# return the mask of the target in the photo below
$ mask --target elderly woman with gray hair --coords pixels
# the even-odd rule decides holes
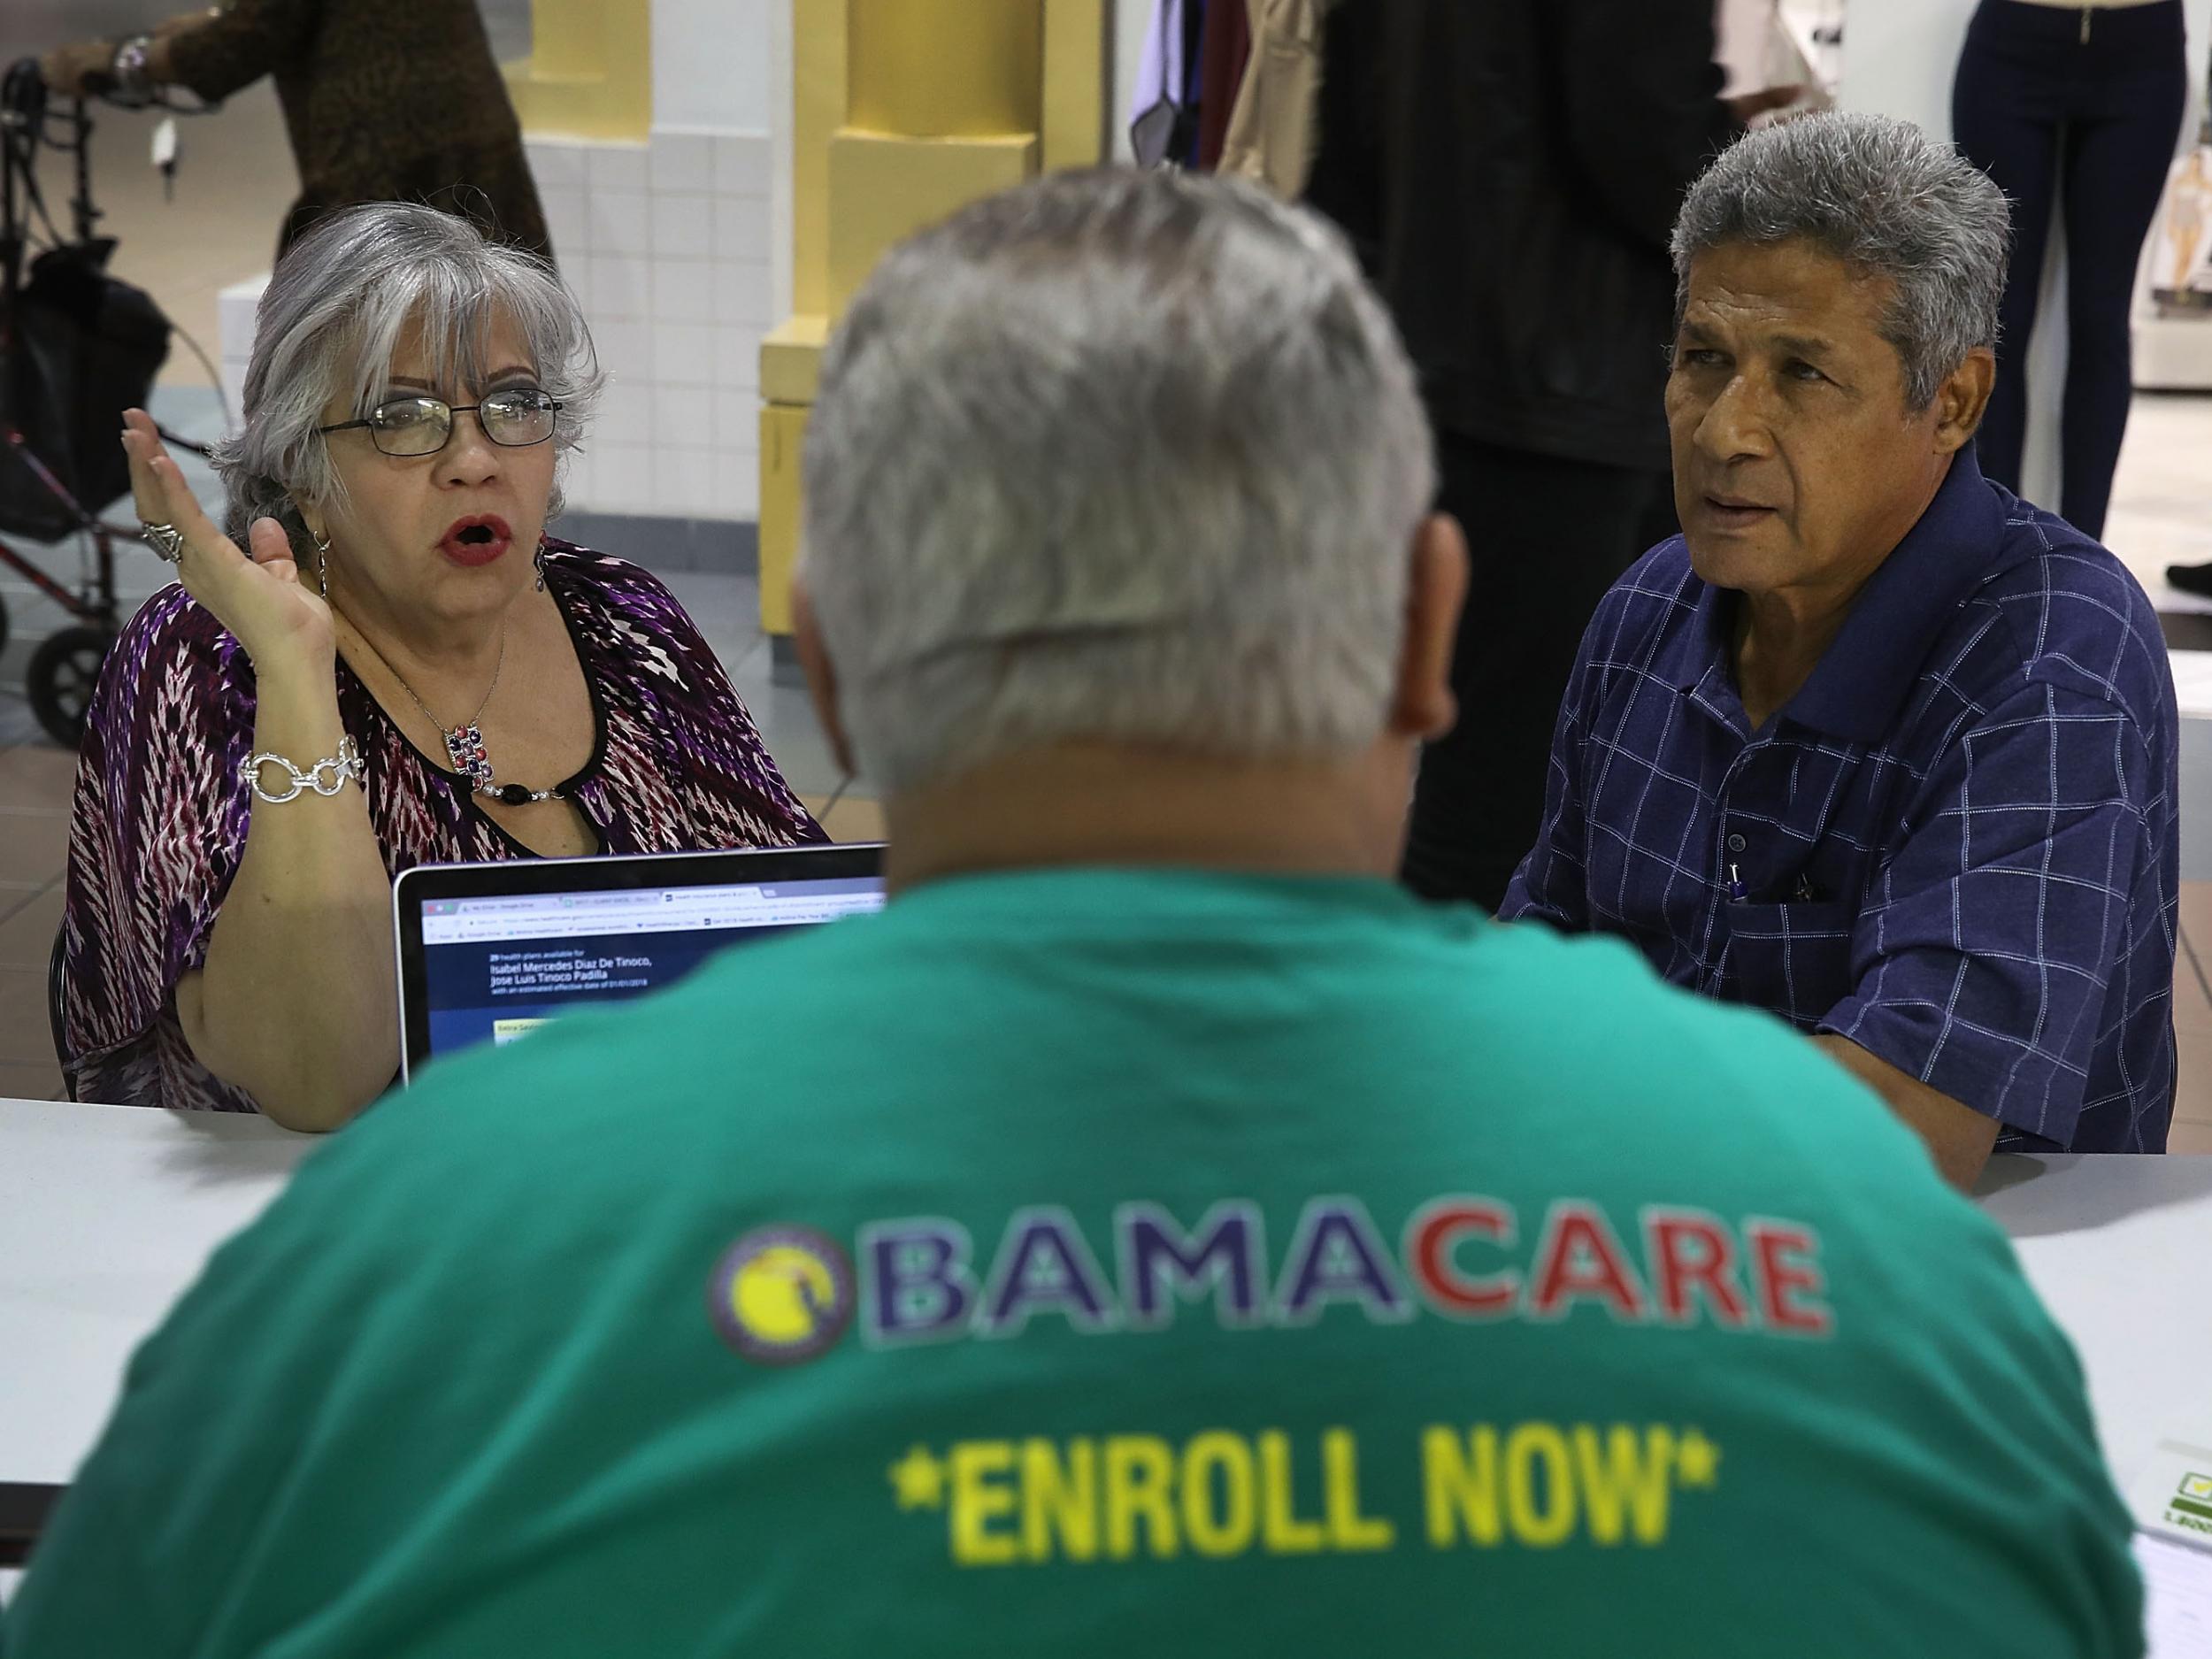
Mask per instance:
[[[294,1128],[334,1128],[387,1087],[396,1061],[389,879],[414,863],[792,844],[822,833],[782,780],[715,656],[667,590],[641,569],[549,538],[560,457],[580,440],[599,380],[576,304],[542,264],[427,207],[385,204],[347,211],[316,227],[279,263],[260,307],[242,429],[216,453],[230,495],[227,535],[203,514],[143,411],[129,411],[123,440],[147,536],[180,576],[134,616],[111,654],[87,722],[74,808],[65,926],[65,1068],[79,1099],[265,1112]]]
[[[2008,228],[2006,198],[1960,155],[1901,120],[1836,113],[1755,133],[1723,155],[1691,190],[1673,233],[1678,320],[1666,398],[1681,535],[1655,548],[1607,595],[1588,630],[1557,726],[1545,821],[1500,914],[1625,935],[1677,984],[1771,1010],[1810,1033],[1919,1132],[1947,1178],[1969,1185],[1993,1148],[2162,1151],[2173,1105],[2176,1057],[2170,1005],[2177,902],[2177,704],[2157,616],[2130,573],[2106,548],[1982,475],[1972,443],[1991,397]]]

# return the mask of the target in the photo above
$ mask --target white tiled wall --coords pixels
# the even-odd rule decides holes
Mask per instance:
[[[757,354],[770,323],[770,142],[766,134],[658,127],[647,145],[533,141],[527,147],[562,272],[589,318],[610,387],[591,437],[572,463],[568,497],[578,510],[733,519],[756,517],[757,487]]]
[[[242,409],[244,383],[250,358],[257,308],[267,281],[266,273],[221,289],[217,299],[222,393],[226,407],[234,421]]]
[[[764,134],[657,128],[649,144],[534,140],[526,145],[561,272],[588,317],[609,388],[591,433],[570,463],[566,495],[577,511],[749,521],[757,512],[757,362],[760,340],[772,321],[770,232],[771,139]],[[225,388],[234,411],[240,406],[256,305],[265,278],[225,290],[219,304]]]

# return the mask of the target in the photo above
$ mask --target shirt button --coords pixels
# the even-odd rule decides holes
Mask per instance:
[[[1732,833],[1727,837],[1726,844],[1728,850],[1733,853],[1742,853],[1746,849],[1747,844],[1745,837],[1740,833]]]

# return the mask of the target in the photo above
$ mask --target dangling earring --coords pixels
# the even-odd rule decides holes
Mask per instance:
[[[318,554],[318,574],[320,596],[327,602],[328,593],[327,579],[331,542],[328,538],[311,532]]]
[[[546,547],[541,540],[534,557],[535,573],[534,591],[543,592],[547,587],[546,572]]]

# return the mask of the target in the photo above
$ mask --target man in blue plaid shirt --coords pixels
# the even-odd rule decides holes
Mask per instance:
[[[2177,926],[2177,710],[2157,617],[2137,583],[2107,549],[1982,477],[1970,443],[1989,396],[2008,222],[2002,194],[1947,147],[1887,118],[1829,114],[1755,133],[1723,155],[1690,193],[1673,235],[1680,314],[1666,400],[1683,535],[1652,550],[1603,599],[1586,634],[1556,728],[1545,820],[1499,914],[1625,935],[1674,983],[1770,1010],[1812,1034],[1921,1133],[1947,1178],[1970,1184],[1994,1148],[2162,1151],[2175,1091],[2170,995]]]

